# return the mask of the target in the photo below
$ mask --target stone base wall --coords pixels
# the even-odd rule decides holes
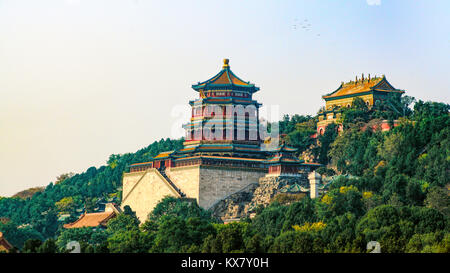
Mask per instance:
[[[186,167],[166,168],[166,174],[175,185],[189,198],[197,199],[198,205],[205,209],[209,209],[215,204],[220,201],[252,184],[258,185],[259,179],[265,176],[265,171],[248,169],[206,166],[190,166]],[[123,179],[123,191],[122,208],[128,204],[142,223],[146,221],[148,215],[156,205],[160,201],[166,196],[177,196],[176,192],[169,186],[159,174],[156,169],[150,169],[142,172],[125,173]]]
[[[170,168],[166,169],[166,174],[179,189],[185,194],[187,198],[195,198],[197,201],[199,198],[199,190],[200,170],[200,166],[191,166]]]
[[[178,195],[174,191],[154,169],[149,169],[148,171],[142,172],[125,173],[123,179],[123,190],[121,208],[127,205],[131,207],[132,210],[136,212],[136,215],[142,223],[146,221],[148,215],[153,209],[159,201],[160,201],[166,196],[172,196],[176,197]]]
[[[200,168],[199,195],[198,202],[201,207],[208,209],[221,200],[243,189],[251,184],[258,183],[259,179],[265,176],[265,171],[257,170],[234,168],[203,166]]]

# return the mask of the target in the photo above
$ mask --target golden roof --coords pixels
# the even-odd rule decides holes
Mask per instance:
[[[173,153],[175,152],[173,151],[165,151],[158,154],[158,155],[153,158],[158,158],[167,157]]]
[[[374,90],[378,91],[393,92],[399,92],[403,93],[403,91],[395,89],[386,79],[383,74],[383,77],[379,77],[364,79],[364,76],[360,79],[355,81],[351,81],[346,83],[342,83],[340,87],[335,91],[329,94],[323,96],[324,99],[339,97],[362,93]]]
[[[233,74],[229,68],[229,61],[228,59],[224,59],[224,63],[223,70],[224,68],[224,73],[220,73],[208,81],[209,84],[232,84],[243,85],[247,85],[249,84],[245,82],[238,78]]]
[[[233,87],[247,88],[254,92],[260,89],[250,82],[246,82],[238,77],[231,71],[229,63],[229,59],[224,59],[222,69],[219,73],[208,80],[203,82],[199,82],[198,84],[192,86],[195,90],[206,89],[214,87]]]

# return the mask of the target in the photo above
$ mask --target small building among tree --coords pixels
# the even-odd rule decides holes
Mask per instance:
[[[10,252],[13,247],[6,239],[6,238],[3,237],[3,233],[1,231],[0,233],[0,253],[3,252]]]
[[[112,203],[107,203],[105,209],[106,210],[102,212],[92,213],[85,213],[81,215],[79,219],[72,223],[66,224],[65,223],[64,228],[70,229],[71,228],[95,227],[106,227],[108,221],[117,216],[121,211],[120,207]]]

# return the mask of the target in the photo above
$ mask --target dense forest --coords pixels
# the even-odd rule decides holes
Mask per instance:
[[[352,106],[342,110],[341,121],[344,130],[339,133],[335,124],[329,125],[323,135],[311,137],[316,131],[317,117],[296,115],[284,117],[280,122],[280,130],[289,144],[298,148],[298,157],[306,157],[325,165],[317,170],[327,182],[327,191],[319,198],[311,199],[307,196],[296,202],[275,199],[269,206],[258,208],[256,217],[225,225],[194,203],[170,197],[162,200],[144,223],[140,223],[131,209],[125,206],[124,212],[109,222],[106,229],[63,229],[62,224],[73,221],[82,211],[95,211],[99,203],[109,201],[121,202],[121,176],[131,163],[143,162],[162,151],[180,148],[183,140],[162,140],[134,153],[110,156],[106,165],[99,168],[92,167],[82,174],[64,174],[41,191],[37,191],[30,197],[0,198],[0,229],[9,242],[22,252],[65,252],[67,242],[79,241],[83,252],[193,252],[214,253],[271,252],[282,253],[297,252],[318,253],[341,252],[367,252],[367,241],[378,241],[382,252],[450,252],[449,212],[450,116],[450,104],[418,101],[408,96],[393,96],[369,109],[361,99],[355,99]],[[388,120],[394,129],[384,132],[375,126],[377,120]],[[398,126],[393,127],[394,120],[398,121]],[[61,215],[69,216],[61,221]]]

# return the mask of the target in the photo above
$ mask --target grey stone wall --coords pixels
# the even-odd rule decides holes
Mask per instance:
[[[221,200],[243,189],[251,184],[258,183],[259,179],[265,176],[265,172],[261,171],[247,169],[220,167],[203,166],[200,168],[199,197],[198,201],[200,206],[206,209],[208,209]]]
[[[309,185],[306,175],[292,176],[266,176],[265,170],[208,166],[189,166],[185,167],[168,168],[165,173],[175,185],[189,198],[195,199],[202,208],[211,210],[215,216],[223,218],[238,218],[248,216],[258,205],[267,206],[278,191],[285,186],[297,183],[308,189]],[[168,185],[155,169],[150,169],[145,172],[125,173],[123,179],[123,193],[122,208],[128,204],[136,213],[141,222],[145,221],[148,215],[160,200],[166,196],[177,196],[172,187]]]

